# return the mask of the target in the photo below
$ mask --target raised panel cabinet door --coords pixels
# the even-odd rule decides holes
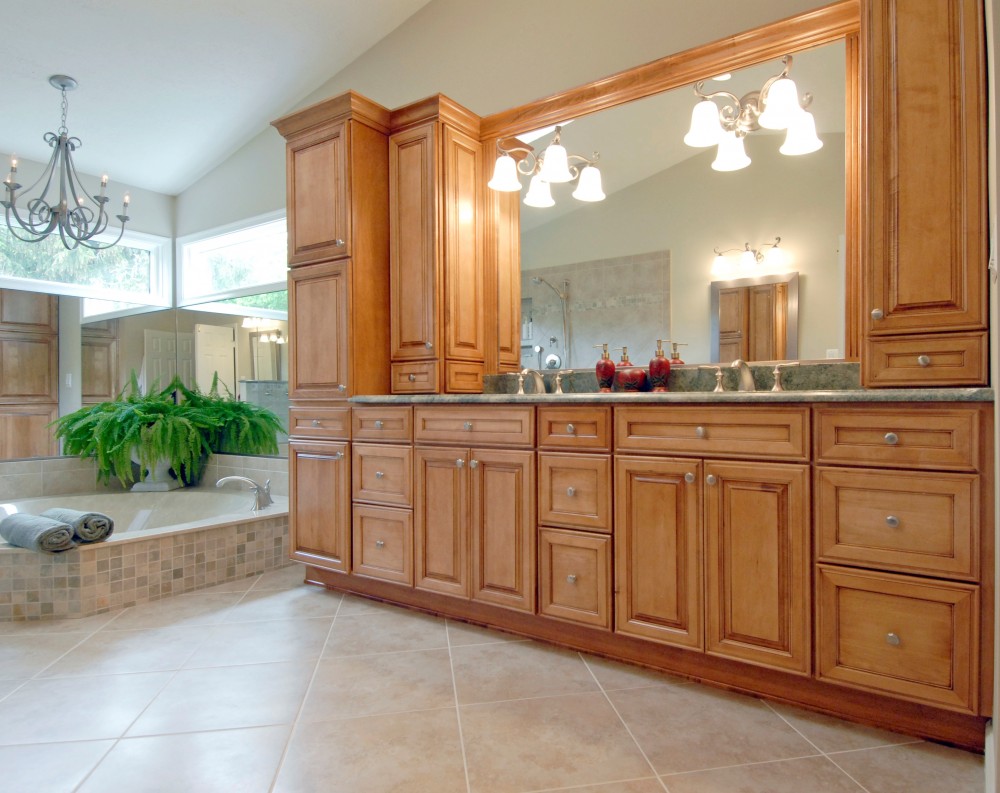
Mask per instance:
[[[349,350],[349,260],[300,267],[290,270],[288,279],[290,331],[289,372],[290,377],[289,398],[340,398],[350,396],[348,348]]]
[[[349,191],[347,163],[349,154],[348,122],[342,121],[289,141],[286,148],[288,211],[288,258],[290,266],[349,255]]]
[[[703,635],[701,483],[701,461],[621,456],[615,460],[615,518],[614,533],[616,632],[699,650],[704,646]]]
[[[58,402],[58,337],[46,334],[31,334],[0,331],[0,404]]]
[[[42,293],[8,289],[0,289],[0,330],[40,333],[58,333],[58,297]]]
[[[466,598],[470,596],[468,504],[468,472],[469,448],[445,448],[433,449],[417,447],[414,451],[414,584],[415,588]]]
[[[520,451],[472,449],[469,464],[469,474],[471,486],[472,588],[473,599],[528,612],[534,612],[536,586],[535,481],[534,452]]]
[[[800,674],[810,673],[810,579],[809,528],[810,524],[809,467],[804,465],[707,461],[705,465],[704,504],[706,547],[706,652]]]
[[[437,358],[437,333],[440,326],[439,273],[437,250],[436,168],[438,160],[436,154],[437,131],[435,121],[389,136],[389,160],[391,357],[393,361],[424,360]]]
[[[985,329],[987,314],[987,208],[985,50],[982,0],[870,0],[862,25],[867,28],[869,63],[869,200],[869,224],[867,333],[871,335]]]
[[[0,407],[0,460],[58,455],[58,447],[49,424],[57,418],[58,410],[55,405],[9,405]]]
[[[291,558],[329,570],[346,573],[350,570],[351,524],[351,485],[349,444],[328,442],[301,442],[293,439],[289,444],[290,507],[289,511]]]
[[[118,340],[114,338],[90,337],[84,336],[81,341],[81,395],[83,404],[93,404],[114,399],[117,391],[118,375]]]

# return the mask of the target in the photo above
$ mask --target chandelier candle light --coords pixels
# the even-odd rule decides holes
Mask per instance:
[[[488,185],[491,189],[502,192],[516,192],[522,189],[518,174],[531,177],[524,204],[534,207],[549,207],[554,205],[550,185],[556,183],[565,183],[578,179],[577,187],[571,195],[578,200],[588,202],[601,201],[606,197],[602,189],[600,170],[595,166],[599,156],[595,151],[591,158],[568,153],[561,143],[562,126],[556,126],[552,141],[541,154],[536,155],[533,149],[523,146],[503,147],[501,138],[497,140],[498,157],[496,161],[493,176]],[[523,154],[523,158],[515,159],[513,153]]]
[[[96,250],[109,248],[117,244],[122,237],[128,217],[129,195],[125,193],[121,214],[116,216],[121,225],[117,237],[109,243],[94,239],[107,230],[109,219],[106,208],[109,198],[105,196],[108,180],[107,175],[102,176],[99,195],[88,195],[76,171],[71,154],[83,145],[79,138],[69,136],[66,122],[68,107],[66,92],[77,88],[77,80],[65,75],[52,75],[48,82],[62,93],[61,124],[57,132],[47,132],[43,138],[53,150],[47,166],[37,181],[24,191],[17,181],[17,160],[12,156],[10,172],[3,183],[7,196],[0,202],[5,210],[6,223],[13,236],[24,242],[39,242],[57,231],[65,247],[72,250],[80,245]],[[41,193],[34,198],[26,198],[27,193],[44,183]],[[58,201],[48,196],[58,181]],[[19,211],[18,200],[24,200],[25,216]]]
[[[788,76],[792,66],[792,55],[782,57],[783,70],[766,81],[760,91],[753,91],[740,98],[727,91],[703,93],[704,81],[696,82],[693,93],[701,99],[693,108],[690,129],[684,137],[685,144],[694,147],[718,146],[717,155],[711,166],[716,171],[732,171],[747,167],[751,161],[745,152],[744,141],[746,135],[760,129],[787,130],[785,140],[779,151],[786,155],[799,155],[811,153],[822,147],[822,141],[817,137],[814,117],[806,109],[811,103],[813,95],[806,93],[800,100],[796,85]],[[724,99],[728,102],[720,110],[715,102],[716,97]]]

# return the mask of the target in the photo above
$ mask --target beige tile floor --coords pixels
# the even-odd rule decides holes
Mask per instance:
[[[6,793],[144,793],[267,793],[415,791],[421,793],[520,793],[557,790],[596,793],[978,793],[984,789],[982,757],[895,734],[861,727],[494,632],[302,585],[302,568],[291,567],[231,584],[83,620],[0,624],[0,789]]]

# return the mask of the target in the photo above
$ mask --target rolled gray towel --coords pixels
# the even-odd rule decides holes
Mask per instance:
[[[40,515],[70,525],[74,533],[74,539],[80,542],[87,543],[97,542],[105,540],[112,534],[114,527],[114,522],[111,517],[102,513],[80,511],[68,508],[60,508],[56,507],[44,511]]]
[[[22,513],[7,515],[0,523],[0,536],[12,545],[27,549],[54,553],[70,550],[78,546],[73,538],[73,529],[69,524],[50,518]]]

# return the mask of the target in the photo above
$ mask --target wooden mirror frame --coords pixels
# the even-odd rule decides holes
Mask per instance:
[[[701,79],[840,40],[845,40],[846,61],[845,156],[846,315],[845,320],[845,360],[860,360],[861,334],[861,219],[863,164],[860,147],[866,102],[861,60],[859,0],[842,0],[828,6],[759,27],[696,47],[527,104],[484,117],[481,122],[480,139],[486,144],[485,151],[492,152],[498,139],[593,113],[676,88],[689,86]]]

